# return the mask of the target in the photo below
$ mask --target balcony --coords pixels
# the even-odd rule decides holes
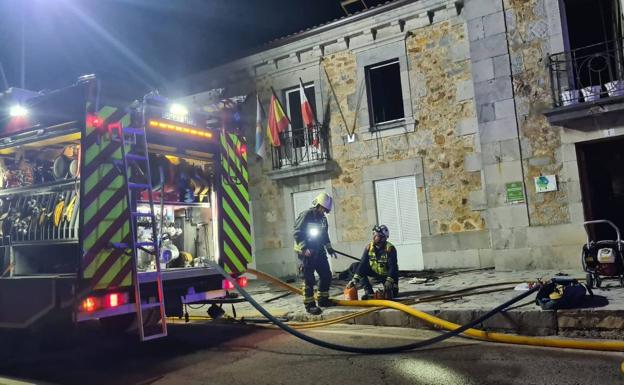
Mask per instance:
[[[550,123],[556,125],[579,130],[588,131],[607,128],[624,123],[624,57],[622,49],[622,40],[614,40],[551,55],[549,59],[549,66],[554,107],[545,113]]]
[[[272,165],[272,170],[267,174],[270,178],[275,180],[331,171],[332,167],[329,155],[329,144],[328,131],[326,126],[318,124],[309,129],[305,128],[291,129],[280,135],[281,146],[277,147],[271,147]]]

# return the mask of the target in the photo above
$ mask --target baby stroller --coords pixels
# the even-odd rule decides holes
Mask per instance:
[[[600,289],[603,279],[619,279],[621,287],[624,287],[624,255],[623,251],[624,247],[618,227],[612,222],[608,220],[596,220],[584,222],[585,230],[587,234],[587,243],[582,247],[581,259],[586,276],[586,284],[591,289],[594,285]],[[615,230],[616,236],[616,240],[599,240],[595,241],[591,239],[589,227],[598,224],[608,224]]]

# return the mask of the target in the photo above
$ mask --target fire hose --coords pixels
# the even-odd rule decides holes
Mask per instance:
[[[216,270],[235,287],[242,296],[264,316],[285,331],[301,339],[313,344],[330,349],[339,351],[362,354],[388,354],[421,348],[437,343],[471,330],[475,326],[480,324],[511,305],[525,298],[538,290],[541,286],[537,286],[502,304],[478,318],[465,325],[461,326],[442,320],[411,308],[405,305],[386,300],[352,301],[337,301],[337,304],[343,304],[349,306],[379,306],[390,307],[405,311],[410,310],[410,314],[414,315],[418,314],[419,318],[427,320],[424,316],[430,317],[453,326],[452,328],[447,327],[450,331],[435,337],[425,340],[393,347],[367,348],[341,345],[321,340],[304,334],[293,328],[276,318],[265,309],[246,292],[243,288],[239,286],[237,281],[224,271],[222,267],[215,263],[210,263]],[[476,330],[478,332],[487,335],[488,333]],[[283,285],[291,286],[284,283]]]
[[[215,269],[221,273],[259,312],[285,331],[299,338],[311,343],[334,350],[364,354],[382,354],[393,353],[420,348],[434,344],[463,333],[466,336],[485,341],[532,346],[604,351],[624,351],[624,341],[610,340],[594,341],[541,337],[536,337],[487,332],[473,328],[511,305],[536,292],[542,286],[538,285],[502,304],[469,323],[461,326],[393,301],[384,300],[351,301],[337,300],[336,305],[392,308],[406,313],[444,329],[449,330],[449,332],[430,339],[395,347],[379,348],[363,348],[339,345],[320,340],[306,335],[278,320],[259,304],[229,275],[219,265],[214,265]],[[254,270],[249,273],[257,274],[259,278],[267,279],[300,294],[300,290],[269,275]]]

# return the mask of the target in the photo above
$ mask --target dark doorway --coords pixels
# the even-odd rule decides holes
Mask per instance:
[[[581,183],[584,212],[586,220],[593,220],[606,219],[612,221],[624,232],[624,139],[617,139],[576,145]],[[614,231],[605,225],[595,226],[595,230],[592,235],[597,239],[615,239]]]

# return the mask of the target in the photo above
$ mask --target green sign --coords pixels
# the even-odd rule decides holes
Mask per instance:
[[[524,198],[523,183],[521,182],[506,183],[506,193],[507,203],[511,203],[524,202]]]

